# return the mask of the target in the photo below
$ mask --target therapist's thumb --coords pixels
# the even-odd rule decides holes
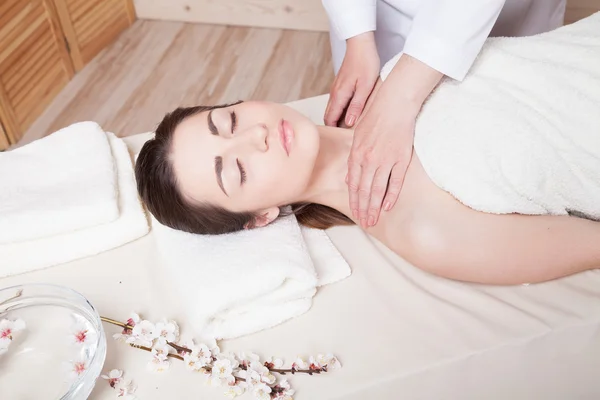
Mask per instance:
[[[350,127],[354,126],[357,120],[358,120],[362,113],[373,88],[373,85],[358,82],[355,92],[349,104],[347,109],[345,121],[347,126]]]

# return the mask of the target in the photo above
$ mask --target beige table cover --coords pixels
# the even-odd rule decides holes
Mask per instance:
[[[272,329],[220,344],[223,351],[253,351],[264,357],[275,355],[291,361],[297,356],[331,351],[341,359],[343,369],[320,376],[290,376],[298,400],[342,399],[349,400],[378,399],[457,399],[600,399],[600,269],[543,284],[500,287],[466,284],[434,277],[410,265],[355,227],[329,229],[329,236],[351,265],[354,274],[342,282],[319,289],[310,312]],[[39,271],[0,280],[0,286],[37,282],[61,284],[78,290],[90,300],[102,315],[123,320],[134,310],[152,321],[165,317],[178,320],[185,334],[186,324],[177,306],[177,294],[170,291],[155,248],[154,237],[152,233],[142,239],[100,255]],[[115,368],[122,369],[138,386],[137,395],[140,400],[167,399],[222,399],[224,389],[206,386],[203,376],[190,372],[176,359],[168,372],[156,374],[146,370],[149,354],[114,341],[109,337],[120,329],[104,324],[109,341],[105,371]],[[321,96],[292,104],[320,123],[327,97]],[[116,393],[100,379],[91,399],[114,399]],[[149,134],[126,138],[133,152],[137,151]],[[252,399],[248,393],[240,399]]]

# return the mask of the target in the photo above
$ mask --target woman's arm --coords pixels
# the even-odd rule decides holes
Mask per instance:
[[[406,186],[400,196],[399,203],[382,226],[367,230],[413,265],[431,273],[450,279],[480,283],[505,285],[541,282],[600,267],[600,223],[568,216],[531,216],[512,214],[492,214],[476,211],[462,204],[452,196],[435,185],[424,170],[417,155],[413,154],[406,178]]]
[[[415,265],[434,274],[452,279],[479,283],[507,285],[547,281],[595,268],[600,268],[600,222],[565,216],[530,216],[513,214],[505,215],[490,214],[476,211],[465,206],[446,193],[441,192],[423,204],[413,220],[410,230],[411,246],[407,259]]]

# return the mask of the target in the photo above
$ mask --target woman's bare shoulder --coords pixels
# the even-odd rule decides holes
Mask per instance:
[[[377,226],[370,233],[376,237],[392,250],[411,263],[428,263],[440,255],[448,244],[448,221],[459,218],[464,215],[464,210],[468,208],[459,202],[450,195],[435,185],[423,168],[417,156],[413,154],[398,201],[392,210],[380,220],[381,226]]]

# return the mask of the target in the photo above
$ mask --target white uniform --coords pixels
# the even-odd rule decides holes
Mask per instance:
[[[323,0],[324,7],[328,15],[331,27],[330,33],[334,68],[336,75],[343,60],[345,49],[345,40],[364,32],[375,31],[375,38],[381,63],[389,71],[403,53],[410,55],[453,79],[462,80],[473,63],[488,36],[527,36],[549,31],[562,25],[566,6],[566,0]]]

